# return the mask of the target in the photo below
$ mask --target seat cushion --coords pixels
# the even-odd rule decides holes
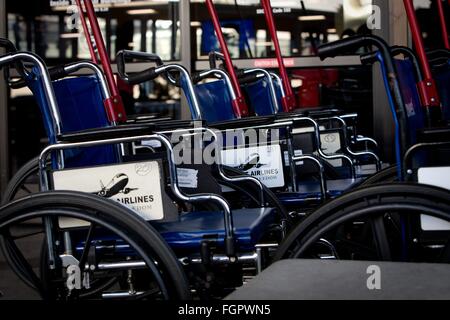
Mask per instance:
[[[224,226],[224,216],[223,212],[192,212],[181,216],[179,221],[171,222],[152,222],[152,225],[160,232],[163,237],[173,249],[192,249],[199,250],[201,244],[205,239],[214,240],[218,246],[223,246],[225,233]],[[255,209],[247,209],[233,210],[233,219],[236,237],[239,250],[252,250],[265,233],[269,226],[276,221],[276,210],[272,208],[259,208]]]

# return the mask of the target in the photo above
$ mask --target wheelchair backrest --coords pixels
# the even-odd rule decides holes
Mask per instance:
[[[421,107],[420,99],[416,84],[417,82],[415,77],[413,63],[409,60],[402,60],[394,59],[401,91],[404,101],[407,114],[410,141],[413,145],[416,141],[417,130],[423,128],[425,124],[425,119],[422,106]]]
[[[103,103],[104,99],[99,82],[95,76],[84,76],[82,77],[70,78],[54,81],[53,86],[61,118],[62,126],[62,133],[66,133],[80,131],[88,129],[109,127],[110,125]],[[116,148],[109,146],[103,146],[101,147],[93,147],[88,149],[65,151],[64,156],[65,168],[99,165],[118,162],[118,154]],[[34,68],[27,80],[28,85],[39,105],[44,121],[44,125],[50,144],[54,144],[59,140],[55,133],[51,115],[51,111],[45,96],[43,87],[39,72]]]
[[[434,74],[436,82],[439,92],[442,105],[443,116],[445,120],[450,121],[450,88],[449,84],[450,82],[450,60],[446,65],[441,67],[437,70],[436,70]]]
[[[195,85],[195,90],[202,113],[203,119],[209,123],[236,119],[232,106],[232,101],[230,93],[224,79],[219,79],[214,81]]]
[[[271,90],[267,79],[265,77],[251,83],[242,85],[248,100],[252,108],[256,115],[261,116],[265,116],[272,115],[278,112],[277,107],[273,102]],[[279,105],[281,105],[281,95],[279,98],[277,94],[277,100],[279,101]],[[278,86],[275,82],[274,86]],[[276,90],[277,93],[281,90]]]

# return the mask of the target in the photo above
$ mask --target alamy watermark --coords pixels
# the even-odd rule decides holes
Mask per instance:
[[[366,24],[368,29],[371,30],[381,30],[381,9],[380,7],[376,5],[372,5],[371,7],[372,9],[371,13],[367,19]]]
[[[366,283],[368,290],[381,290],[381,269],[379,266],[375,265],[371,265],[367,268],[366,272],[369,276],[367,279]]]

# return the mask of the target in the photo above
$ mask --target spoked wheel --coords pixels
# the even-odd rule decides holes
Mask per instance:
[[[384,184],[359,189],[344,195],[326,204],[315,211],[294,229],[286,238],[276,255],[276,259],[317,258],[374,261],[424,261],[417,239],[407,236],[413,233],[404,224],[411,226],[410,222],[414,219],[418,219],[423,214],[450,221],[450,193],[446,190],[418,184]],[[443,239],[442,244],[442,251],[431,258],[427,256],[426,261],[440,262],[442,253],[450,248],[450,239]],[[405,258],[405,245],[408,250]]]
[[[8,184],[2,196],[2,204],[6,204],[14,200],[25,197],[31,194],[39,191],[39,175],[38,177],[39,170],[38,161],[38,157],[35,157],[22,166],[12,178]]]
[[[21,278],[25,275],[27,280],[46,299],[57,299],[110,298],[171,300],[189,299],[189,287],[182,267],[168,245],[150,225],[131,210],[115,202],[84,193],[56,191],[36,194],[11,203],[0,210],[0,233],[12,256],[18,263],[10,266]],[[41,254],[45,256],[41,259],[40,275],[35,270],[40,268],[29,254],[38,252],[42,240],[46,242]],[[53,251],[48,250],[45,229],[52,237]],[[26,233],[23,226],[32,223],[36,226],[33,233]],[[23,241],[29,237],[34,237],[24,246]],[[22,270],[14,270],[18,264]]]
[[[361,187],[365,187],[375,185],[375,184],[386,183],[397,182],[398,180],[398,167],[395,165],[386,168],[380,171],[366,179],[360,184]]]

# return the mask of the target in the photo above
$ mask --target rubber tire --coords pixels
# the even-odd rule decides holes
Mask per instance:
[[[444,217],[440,217],[450,221],[450,192],[444,189],[425,185],[417,184],[393,183],[395,184],[382,184],[363,188],[355,190],[327,203],[319,208],[306,218],[294,229],[289,233],[279,248],[275,256],[275,260],[287,259],[290,258],[289,252],[295,247],[298,248],[305,244],[312,238],[316,236],[316,232],[333,221],[350,214],[356,210],[370,206],[375,206],[381,204],[385,205],[390,203],[395,204],[419,204],[424,205],[430,208],[437,208],[447,213]]]
[[[9,182],[5,190],[2,195],[2,199],[1,204],[4,205],[13,200],[12,198],[17,189],[28,177],[34,173],[38,174],[39,166],[39,157],[35,157],[29,161],[18,170]]]
[[[166,276],[164,280],[169,282],[169,286],[174,300],[186,300],[190,299],[189,285],[183,269],[174,253],[165,241],[155,229],[147,222],[132,211],[121,204],[89,194],[77,192],[63,191],[53,191],[35,194],[25,198],[15,201],[5,206],[0,209],[0,232],[4,225],[16,221],[27,214],[32,216],[33,211],[45,209],[57,209],[66,208],[68,209],[97,211],[94,217],[84,213],[87,221],[94,218],[107,223],[113,226],[138,244],[146,254],[152,253],[158,260],[158,266],[163,269]]]
[[[382,183],[386,183],[397,182],[398,180],[398,167],[395,165],[388,167],[380,171],[368,178],[363,181],[362,182],[359,186],[360,187],[364,187]]]

